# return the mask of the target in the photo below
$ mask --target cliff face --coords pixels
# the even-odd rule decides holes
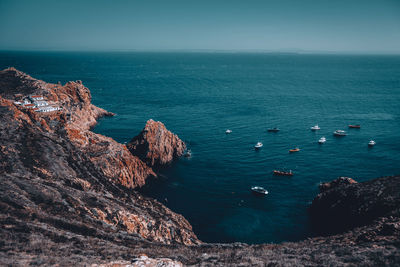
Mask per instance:
[[[139,135],[133,138],[127,145],[132,154],[137,156],[151,166],[161,166],[170,163],[175,159],[183,155],[186,148],[185,143],[179,139],[176,135],[167,130],[165,126],[160,122],[156,122],[152,120],[149,120],[144,128]]]
[[[140,196],[137,192],[127,190],[144,184],[147,177],[156,175],[152,169],[129,151],[125,145],[119,143],[108,137],[93,133],[88,129],[96,123],[97,118],[113,114],[91,104],[90,91],[79,82],[70,82],[63,86],[42,82],[14,69],[8,69],[0,72],[1,87],[0,106],[0,163],[2,199],[2,220],[17,217],[15,221],[29,223],[31,226],[44,223],[51,227],[66,229],[95,236],[105,229],[115,232],[124,231],[140,238],[167,243],[175,243],[194,244],[199,242],[192,230],[191,225],[181,216],[172,212],[157,202]],[[42,113],[15,103],[14,97],[19,94],[44,96],[47,102],[63,107],[58,111]]]
[[[325,186],[328,184],[323,184],[320,189],[321,193],[314,199],[310,208],[310,214],[315,228],[320,234],[325,234],[339,233],[353,228],[357,226],[362,226],[369,225],[373,223],[379,223],[378,218],[398,218],[393,221],[396,229],[400,230],[399,218],[400,214],[400,181],[399,177],[387,177],[376,179],[362,183],[357,183],[352,179],[343,177],[329,183],[331,186]],[[381,225],[378,227],[387,227]]]
[[[93,133],[90,129],[99,117],[113,114],[91,104],[90,91],[79,82],[70,82],[64,85],[44,83],[12,68],[0,72],[0,226],[0,265],[59,265],[63,266],[101,264],[108,266],[135,264],[177,264],[205,266],[397,266],[400,262],[400,176],[380,178],[364,183],[358,183],[347,177],[320,185],[321,192],[315,199],[310,208],[311,219],[315,228],[325,236],[310,238],[300,242],[255,245],[239,244],[204,244],[197,239],[190,224],[182,217],[155,200],[144,197],[132,188],[143,185],[147,177],[156,175],[152,168],[168,163],[182,154],[185,148],[184,143],[161,123],[150,120],[141,133],[126,146],[118,143],[108,137]],[[45,113],[38,112],[29,105],[24,106],[20,103],[26,95],[40,95],[53,105],[58,105],[62,110]]]

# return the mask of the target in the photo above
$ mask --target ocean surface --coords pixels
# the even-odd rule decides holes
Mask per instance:
[[[145,194],[156,198],[174,211],[183,214],[193,226],[195,232],[201,240],[211,242],[233,242],[264,243],[300,240],[313,235],[309,225],[307,208],[318,192],[318,184],[342,176],[353,177],[357,182],[400,173],[400,56],[308,55],[292,54],[210,53],[138,53],[129,52],[101,53],[53,52],[0,52],[0,68],[13,66],[37,78],[50,82],[81,80],[91,90],[94,104],[116,113],[115,117],[101,119],[94,131],[109,136],[122,143],[127,142],[141,131],[148,119],[159,120],[186,142],[192,153],[192,158],[181,158],[170,167],[162,170],[162,175],[140,190]],[[255,196],[249,191],[252,185],[264,186],[270,193],[265,197]],[[293,170],[294,177],[278,177],[271,175],[274,169]],[[331,134],[336,129],[348,130],[348,136],[337,138]],[[264,147],[257,152],[253,148],[257,141],[264,142]],[[278,127],[282,130],[277,133],[266,132],[270,127]],[[317,123],[322,129],[314,133],[309,128]],[[348,129],[348,124],[360,124],[362,129]],[[323,135],[328,139],[322,146],[316,142]],[[367,145],[370,139],[376,140],[376,146],[369,149]],[[302,151],[291,154],[287,150],[298,146]],[[225,134],[225,129],[232,129],[232,134]]]

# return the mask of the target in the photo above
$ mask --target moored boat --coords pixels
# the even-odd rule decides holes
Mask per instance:
[[[333,134],[336,136],[345,136],[348,134],[343,130],[335,130]]]
[[[320,127],[317,125],[313,126],[310,128],[312,131],[320,130]]]
[[[274,175],[285,176],[293,176],[293,173],[290,169],[289,172],[284,171],[274,170],[273,173]]]
[[[370,140],[368,144],[368,146],[373,146],[377,143],[373,140]]]
[[[263,147],[263,144],[260,142],[258,142],[254,147],[255,149],[259,149]]]
[[[268,191],[262,187],[258,186],[252,186],[251,189],[252,192],[256,194],[263,195],[267,195],[268,193]]]
[[[348,125],[349,128],[353,128],[360,129],[361,127],[361,125]]]
[[[321,137],[318,141],[319,144],[322,144],[326,142],[326,138],[325,137]]]
[[[227,129],[225,133],[228,134],[232,133],[232,130],[228,129]]]
[[[293,148],[295,149],[291,149],[290,148],[289,153],[297,152],[301,150],[298,148]]]
[[[267,131],[270,132],[279,132],[280,130],[280,129],[275,127],[275,128],[268,129]]]

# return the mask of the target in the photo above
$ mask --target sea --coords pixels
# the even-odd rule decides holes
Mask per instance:
[[[2,51],[0,55],[0,69],[12,66],[42,80],[54,83],[80,79],[91,91],[94,104],[118,115],[100,120],[94,131],[113,138],[120,143],[128,142],[142,130],[147,120],[152,119],[163,122],[167,128],[184,140],[192,153],[192,157],[179,159],[170,166],[161,169],[159,177],[150,180],[140,191],[147,196],[155,198],[174,211],[183,215],[191,224],[198,237],[205,242],[217,242],[276,243],[301,240],[314,235],[309,219],[308,209],[313,199],[318,193],[318,184],[343,176],[351,177],[360,182],[384,176],[400,174],[400,56],[380,55],[361,55],[210,52],[18,52]],[[254,195],[249,189],[253,186],[263,186],[270,194],[263,196]],[[273,170],[292,170],[294,175],[290,177],[272,175]],[[348,136],[337,138],[332,134],[336,129],[347,130]],[[263,142],[263,148],[257,151],[253,146],[258,142]],[[361,129],[349,129],[348,124],[360,124]],[[326,136],[326,143],[318,145],[318,138]],[[273,133],[266,130],[275,127],[281,128],[279,132]],[[375,147],[367,147],[370,140],[376,140]],[[309,129],[318,124],[321,129],[315,132]],[[296,153],[288,153],[295,146],[301,149]],[[224,133],[228,129],[232,130],[231,134]]]

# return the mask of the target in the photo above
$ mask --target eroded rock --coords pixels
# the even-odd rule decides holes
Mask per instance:
[[[132,154],[138,156],[141,160],[145,161],[148,165],[157,167],[171,163],[175,159],[183,155],[186,148],[185,144],[178,136],[167,130],[163,123],[152,120],[148,120],[145,127],[138,136],[134,137],[127,145]]]

